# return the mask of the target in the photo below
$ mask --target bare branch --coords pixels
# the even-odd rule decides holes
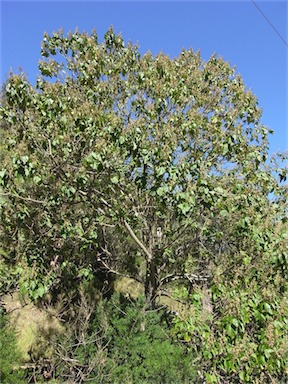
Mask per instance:
[[[47,201],[39,200],[30,198],[30,197],[25,198],[25,197],[20,196],[16,194],[8,193],[0,193],[0,196],[8,196],[13,197],[26,201],[42,204],[47,204]]]
[[[97,261],[101,263],[106,270],[110,273],[124,277],[129,278],[131,278],[140,283],[143,284],[143,281],[139,278],[134,276],[132,277],[126,274],[120,272],[116,270],[111,268],[104,260],[99,257],[98,256]]]
[[[126,229],[129,233],[133,239],[136,243],[141,249],[147,257],[148,261],[151,261],[153,257],[153,256],[145,246],[136,235],[135,233],[126,220],[123,220],[124,225]],[[100,197],[100,199],[107,207],[112,208],[112,207],[104,198]]]
[[[180,280],[187,280],[191,283],[202,281],[207,281],[212,277],[209,275],[205,276],[201,275],[189,274],[186,273],[182,274],[170,274],[161,279],[160,283],[160,287],[162,285],[164,285],[173,281]]]
[[[148,261],[151,261],[153,257],[153,256],[145,246],[136,235],[133,230],[130,226],[126,220],[124,220],[124,225],[127,230],[133,239],[138,245],[140,247],[147,257]]]

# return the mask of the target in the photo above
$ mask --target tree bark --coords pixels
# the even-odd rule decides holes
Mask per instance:
[[[147,302],[152,309],[155,309],[156,305],[156,300],[159,284],[157,269],[155,265],[155,263],[153,259],[149,260],[147,260],[146,265],[145,287],[145,294]]]

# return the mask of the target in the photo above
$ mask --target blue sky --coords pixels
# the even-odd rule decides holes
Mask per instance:
[[[70,1],[9,1],[1,0],[1,83],[7,77],[10,67],[16,72],[20,66],[27,74],[29,80],[34,83],[38,70],[37,65],[40,58],[40,46],[44,31],[50,33],[62,27],[65,33],[76,28],[89,32],[95,27],[101,41],[109,26],[113,25],[116,31],[122,33],[125,41],[129,40],[139,44],[141,54],[149,50],[154,54],[162,51],[172,57],[178,56],[182,48],[200,50],[202,57],[206,60],[215,52],[229,62],[231,66],[236,66],[236,72],[241,74],[247,87],[255,93],[263,110],[262,122],[274,130],[275,134],[270,139],[271,153],[288,149],[287,87],[288,83],[287,69],[288,65],[287,55],[288,51],[287,42],[287,1],[256,1],[257,5],[269,20],[269,23],[251,1],[159,1]],[[281,39],[273,28],[273,26],[286,42]]]

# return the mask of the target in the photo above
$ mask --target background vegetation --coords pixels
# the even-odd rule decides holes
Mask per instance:
[[[12,74],[4,85],[1,98],[1,158],[0,180],[1,294],[8,295],[18,291],[24,305],[31,302],[40,309],[59,321],[62,327],[40,327],[26,364],[12,361],[8,352],[1,374],[8,384],[10,375],[23,374],[27,383],[45,380],[53,382],[138,383],[284,383],[287,378],[287,198],[286,169],[278,166],[287,160],[285,154],[269,157],[268,129],[260,123],[261,113],[255,96],[245,88],[242,80],[226,62],[214,56],[204,63],[199,53],[184,49],[175,60],[161,54],[153,57],[149,52],[141,57],[135,45],[127,44],[111,28],[100,45],[95,32],[89,35],[77,31],[66,36],[61,31],[44,37],[39,65],[40,75],[34,88],[23,74]],[[2,325],[1,342],[14,332]],[[12,313],[3,317],[15,321]]]

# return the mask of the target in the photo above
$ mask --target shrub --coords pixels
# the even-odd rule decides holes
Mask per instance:
[[[7,316],[4,316],[3,312],[0,312],[0,351],[1,349],[0,358],[0,380],[1,384],[16,384],[24,383],[23,378],[23,372],[16,368],[21,360],[21,356],[18,348],[15,333],[13,328],[7,319]]]
[[[173,335],[168,322],[164,317],[164,310],[146,310],[144,297],[133,302],[122,295],[114,294],[111,298],[99,301],[93,313],[85,319],[90,318],[89,327],[85,328],[84,316],[81,321],[74,324],[74,329],[61,340],[56,355],[64,357],[54,363],[57,368],[56,377],[68,379],[81,384],[87,380],[95,384],[137,383],[142,384],[159,383],[163,384],[176,383],[196,383],[196,369],[193,365],[193,356],[191,352],[177,341]]]
[[[109,357],[107,368],[110,373],[109,383],[168,383],[178,383],[195,382],[196,370],[192,363],[193,359],[192,354],[179,343],[174,340],[168,323],[163,320],[163,311],[160,310],[146,311],[144,299],[140,299],[135,302],[130,301],[119,295],[113,295],[110,301],[106,301],[103,307],[104,311],[100,317],[106,316],[108,326],[105,337],[107,341],[108,357]],[[95,325],[99,320],[99,313],[98,317],[94,323]]]
[[[209,384],[217,383],[221,384],[232,383],[270,384],[287,383],[287,375],[288,371],[287,362],[288,351],[287,344],[287,293],[283,298],[277,292],[277,287],[272,287],[266,279],[267,286],[260,291],[255,282],[250,281],[249,288],[235,279],[233,286],[221,283],[211,286],[213,307],[213,319],[207,320],[202,317],[202,300],[201,293],[195,292],[190,296],[195,315],[184,320],[175,319],[175,331],[179,338],[185,340],[187,344],[193,346],[201,361],[200,376]]]

